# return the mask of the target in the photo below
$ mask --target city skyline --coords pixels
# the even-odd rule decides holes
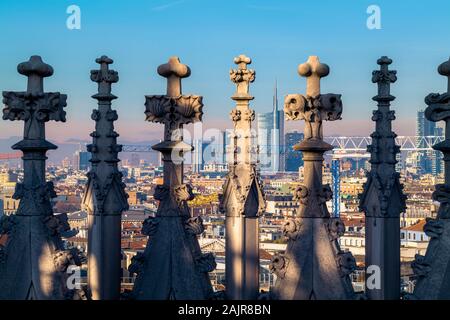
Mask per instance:
[[[203,95],[205,106],[204,129],[211,128],[225,129],[230,121],[224,121],[232,107],[232,102],[225,93],[232,89],[228,81],[229,58],[242,51],[252,56],[254,68],[258,70],[258,80],[254,85],[254,108],[257,113],[269,112],[272,107],[272,89],[275,78],[278,82],[281,108],[286,93],[300,91],[304,84],[295,71],[296,66],[311,54],[319,55],[332,66],[330,76],[322,83],[326,92],[341,92],[344,105],[343,119],[340,124],[330,122],[325,135],[370,135],[371,98],[376,93],[367,81],[371,78],[372,61],[382,53],[394,58],[399,80],[393,87],[397,98],[393,108],[398,116],[393,128],[400,135],[414,135],[415,111],[425,108],[423,97],[431,90],[444,87],[435,76],[435,65],[447,57],[441,53],[450,50],[450,44],[441,41],[450,23],[444,16],[450,3],[435,0],[436,6],[406,1],[377,1],[381,11],[382,30],[370,30],[366,27],[367,9],[371,1],[350,1],[344,4],[328,1],[309,2],[297,1],[285,1],[283,7],[274,1],[256,1],[216,3],[201,0],[171,1],[134,1],[133,10],[129,10],[125,1],[115,1],[113,5],[104,1],[91,2],[81,0],[74,3],[67,1],[42,1],[38,3],[30,1],[1,1],[0,19],[4,30],[11,30],[4,34],[4,43],[14,42],[14,46],[1,46],[0,52],[4,58],[0,62],[0,83],[3,89],[11,90],[23,87],[21,76],[14,73],[14,66],[28,56],[37,53],[45,55],[56,71],[55,76],[45,85],[50,91],[57,88],[68,93],[67,124],[50,124],[47,130],[50,139],[61,142],[71,139],[89,140],[88,134],[92,129],[89,116],[94,106],[90,98],[96,87],[88,82],[89,70],[93,68],[92,56],[108,53],[115,61],[122,78],[117,87],[118,130],[121,134],[120,140],[156,140],[161,138],[158,126],[144,122],[144,95],[161,91],[165,81],[153,75],[156,66],[173,54],[181,56],[195,70],[185,88],[185,92],[196,91]],[[81,30],[66,29],[67,6],[77,4],[81,11]],[[21,130],[11,123],[5,122],[1,124],[0,137],[20,136]],[[293,129],[302,130],[302,125],[286,121],[286,131]],[[314,23],[310,12],[321,12],[321,24]],[[286,19],[286,13],[298,11],[298,19]],[[416,50],[403,50],[412,44]],[[183,41],[173,41],[174,34]],[[246,29],[245,33],[238,32],[241,27]]]
[[[230,0],[226,1],[196,0],[65,0],[19,1],[5,0],[0,3],[0,24],[5,30],[0,49],[0,85],[3,97],[0,130],[0,300],[172,300],[223,301],[244,307],[244,314],[256,315],[254,306],[276,300],[450,300],[450,65],[448,36],[450,3],[439,0],[422,3],[408,1],[330,0]],[[190,315],[188,302],[177,315]],[[248,306],[238,300],[254,300]]]

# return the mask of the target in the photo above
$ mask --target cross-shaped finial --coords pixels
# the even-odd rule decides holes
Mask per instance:
[[[3,110],[3,119],[16,120],[21,120],[25,121],[24,139],[45,139],[44,123],[50,120],[60,121],[65,122],[65,112],[63,109],[66,105],[66,95],[55,92],[44,93],[43,78],[53,75],[53,68],[49,65],[43,62],[41,56],[31,56],[28,62],[20,63],[17,68],[19,73],[28,77],[27,88],[27,92],[22,92],[4,91],[3,94],[5,107]]]
[[[29,61],[21,63],[18,65],[17,69],[19,73],[28,77],[27,89],[27,93],[32,94],[36,94],[44,92],[43,83],[43,78],[53,75],[53,69],[50,65],[43,63],[41,56],[31,56]]]
[[[157,70],[158,74],[166,78],[167,78],[167,95],[171,97],[176,97],[182,94],[181,86],[181,79],[184,78],[189,77],[191,72],[189,67],[186,65],[181,63],[179,58],[175,56],[170,57],[168,63],[160,65]]]
[[[232,82],[236,83],[237,87],[236,92],[232,98],[235,100],[250,100],[254,98],[248,94],[249,90],[249,83],[255,81],[255,71],[251,69],[247,69],[247,66],[252,63],[252,59],[242,54],[235,58],[234,59],[234,63],[238,65],[238,69],[230,70],[230,78]]]
[[[447,92],[450,93],[450,57],[449,60],[443,63],[438,67],[438,71],[439,73],[440,74],[447,77],[448,79],[448,85]]]
[[[341,95],[337,94],[320,94],[320,79],[328,75],[330,70],[327,64],[320,63],[318,56],[310,56],[307,62],[299,65],[298,69],[298,73],[302,76],[307,78],[307,86],[305,95],[297,94],[288,94],[285,98],[285,104],[284,109],[287,120],[305,120],[306,124],[304,130],[304,141],[311,140],[323,140],[322,120],[332,121],[340,119],[342,111],[342,106]],[[327,148],[331,147],[327,144]]]
[[[373,71],[372,76],[372,82],[378,84],[378,95],[372,99],[379,102],[384,101],[391,101],[395,99],[395,97],[390,95],[390,84],[395,82],[397,79],[396,75],[397,71],[393,70],[389,70],[388,66],[392,63],[392,60],[386,56],[382,56],[381,58],[377,60],[377,64],[380,65],[380,70]]]
[[[307,78],[307,82],[306,95],[312,97],[317,97],[320,93],[320,78],[325,77],[329,74],[329,68],[327,64],[320,63],[318,56],[309,56],[307,62],[299,65],[298,70],[299,75]]]
[[[190,76],[190,69],[187,65],[180,63],[179,57],[171,57],[167,63],[159,66],[157,70],[158,74],[167,78],[167,95],[163,96],[159,95],[146,95],[146,110],[145,112],[147,121],[156,122],[165,124],[165,141],[170,141],[173,139],[182,139],[182,137],[175,137],[174,133],[180,133],[179,129],[185,124],[201,121],[203,104],[201,96],[193,95],[181,95],[181,79]]]
[[[119,78],[118,76],[118,72],[109,69],[109,65],[114,61],[106,56],[102,56],[96,59],[96,63],[100,64],[100,70],[91,70],[91,80],[98,83],[98,93],[92,97],[99,100],[107,100],[111,101],[113,99],[118,98],[111,94],[111,84],[118,82]]]
[[[239,69],[244,70],[246,70],[249,63],[250,65],[252,61],[251,58],[248,57],[242,54],[234,58],[234,63],[238,65]]]

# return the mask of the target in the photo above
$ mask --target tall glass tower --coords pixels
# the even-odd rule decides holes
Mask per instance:
[[[435,122],[430,121],[425,118],[424,110],[419,110],[417,114],[416,132],[416,136],[418,136],[416,144],[418,148],[424,148],[426,144],[421,138],[431,136],[438,136],[443,135],[442,128],[438,127]],[[442,169],[441,162],[442,161],[440,153],[434,150],[429,150],[425,151],[419,151],[419,165],[423,174],[432,174],[436,175],[441,173]]]
[[[277,84],[275,82],[273,101],[273,110],[269,113],[260,113],[256,115],[256,122],[258,135],[259,155],[260,165],[261,171],[266,172],[275,173],[285,171],[285,146],[284,123],[284,111],[278,109]]]

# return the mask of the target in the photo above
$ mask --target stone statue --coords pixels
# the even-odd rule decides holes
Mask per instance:
[[[278,254],[273,257],[270,267],[272,272],[276,274],[277,278],[272,294],[273,298],[283,300],[303,300],[354,299],[355,295],[349,275],[356,267],[355,260],[351,253],[341,251],[337,239],[344,234],[345,228],[340,218],[331,218],[326,206],[326,202],[332,199],[332,192],[329,185],[323,185],[322,178],[323,154],[332,149],[331,145],[323,141],[323,133],[322,124],[323,120],[335,121],[341,118],[342,108],[341,96],[337,94],[320,94],[320,79],[329,74],[329,67],[325,64],[320,63],[318,57],[310,56],[307,62],[299,66],[298,71],[300,75],[307,78],[307,84],[306,95],[294,94],[287,95],[285,99],[285,114],[289,120],[305,120],[304,140],[295,146],[295,150],[303,151],[305,181],[294,190],[294,198],[300,205],[295,217],[288,219],[282,229],[289,242],[285,255]]]
[[[24,177],[22,182],[17,183],[13,198],[21,200],[16,214],[2,217],[0,223],[0,233],[7,236],[6,246],[0,248],[0,299],[22,300],[29,299],[37,300],[70,299],[84,295],[69,286],[67,282],[69,266],[80,266],[83,260],[76,249],[66,250],[62,238],[70,229],[66,216],[52,214],[52,198],[56,197],[52,182],[45,182],[45,164],[47,151],[57,149],[55,145],[45,140],[45,123],[51,120],[65,122],[65,110],[67,96],[58,92],[44,93],[43,79],[53,74],[53,68],[43,62],[40,56],[32,56],[29,61],[18,64],[18,72],[28,78],[27,90],[23,92],[3,91],[5,107],[3,113],[3,120],[24,120],[24,139],[11,147],[23,152]]]
[[[164,182],[155,189],[154,198],[160,201],[156,216],[148,218],[144,223],[143,233],[149,236],[149,242],[143,254],[139,254],[134,257],[129,269],[137,275],[132,295],[134,299],[145,300],[164,300],[168,299],[185,300],[201,300],[214,297],[208,274],[216,268],[215,257],[210,253],[202,254],[197,238],[204,230],[201,217],[191,217],[187,202],[194,198],[191,185],[183,183],[183,154],[193,150],[192,146],[183,141],[183,125],[195,122],[201,121],[203,104],[201,96],[193,95],[181,95],[181,79],[190,76],[190,69],[187,65],[181,64],[177,57],[170,57],[169,62],[158,67],[158,74],[167,78],[167,95],[146,95],[146,116],[148,121],[164,124],[164,141],[153,146],[153,149],[162,153],[164,165]]]
[[[236,84],[237,89],[232,99],[236,101],[236,107],[231,111],[230,115],[234,125],[234,129],[230,141],[229,173],[226,179],[221,200],[221,207],[226,216],[226,298],[234,300],[256,300],[259,295],[259,226],[258,219],[260,214],[264,212],[265,202],[256,166],[257,159],[256,138],[252,126],[255,116],[254,111],[249,108],[249,101],[254,99],[249,94],[249,84],[255,80],[255,71],[247,68],[247,65],[251,63],[251,58],[241,55],[233,59],[239,69],[230,71],[230,80]]]
[[[113,59],[103,56],[95,60],[100,66],[100,70],[91,70],[91,80],[98,83],[98,93],[92,96],[98,101],[98,109],[93,110],[92,119],[96,122],[95,131],[90,134],[94,142],[88,146],[88,150],[92,155],[91,160],[92,168],[88,174],[88,180],[82,202],[83,206],[88,213],[88,283],[92,298],[96,300],[111,300],[120,298],[121,272],[121,213],[128,209],[127,199],[128,195],[124,192],[125,186],[122,180],[122,174],[118,169],[118,154],[123,146],[117,144],[117,138],[119,134],[114,131],[114,122],[118,119],[117,112],[111,109],[111,101],[118,98],[111,93],[111,84],[118,82],[118,72],[109,69],[109,65],[113,63]]]

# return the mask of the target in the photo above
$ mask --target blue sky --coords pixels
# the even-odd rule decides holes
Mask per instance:
[[[90,114],[96,103],[90,96],[96,92],[96,84],[89,80],[89,70],[97,68],[94,59],[104,53],[115,60],[113,67],[119,72],[120,80],[113,90],[120,98],[113,104],[120,114],[117,129],[124,140],[147,140],[161,137],[161,126],[144,122],[144,95],[165,93],[165,80],[157,75],[156,68],[171,56],[176,55],[193,70],[191,77],[183,81],[183,92],[204,95],[205,109],[204,123],[206,127],[229,127],[228,114],[234,104],[230,98],[235,90],[228,74],[234,56],[243,53],[253,58],[252,68],[256,69],[256,80],[251,87],[251,92],[255,97],[252,106],[257,112],[266,112],[271,110],[274,81],[278,79],[280,107],[285,94],[305,92],[305,81],[297,75],[297,65],[305,61],[309,55],[317,55],[331,67],[331,74],[322,81],[322,92],[342,93],[344,105],[343,121],[325,124],[325,134],[368,135],[373,127],[370,118],[375,105],[371,98],[376,92],[376,86],[371,83],[371,71],[377,67],[376,58],[386,54],[394,60],[392,68],[398,70],[398,81],[392,87],[392,92],[398,99],[392,104],[397,113],[396,129],[399,134],[414,134],[416,110],[424,107],[423,99],[430,92],[443,92],[446,87],[446,80],[437,74],[436,67],[450,57],[450,1],[370,0],[313,1],[291,0],[175,0],[171,1],[135,0],[47,0],[33,1],[1,0],[0,5],[0,90],[24,90],[25,78],[16,72],[17,64],[28,59],[30,55],[37,54],[56,69],[54,76],[46,80],[46,90],[68,93],[68,122],[64,124],[48,124],[48,135],[55,140],[73,138],[88,139],[93,126]],[[381,10],[382,30],[370,30],[366,28],[367,6],[377,4]],[[73,3],[81,8],[81,30],[66,29],[66,8]],[[0,138],[21,134],[23,124],[0,121]],[[301,123],[288,124],[288,128],[302,128]]]

